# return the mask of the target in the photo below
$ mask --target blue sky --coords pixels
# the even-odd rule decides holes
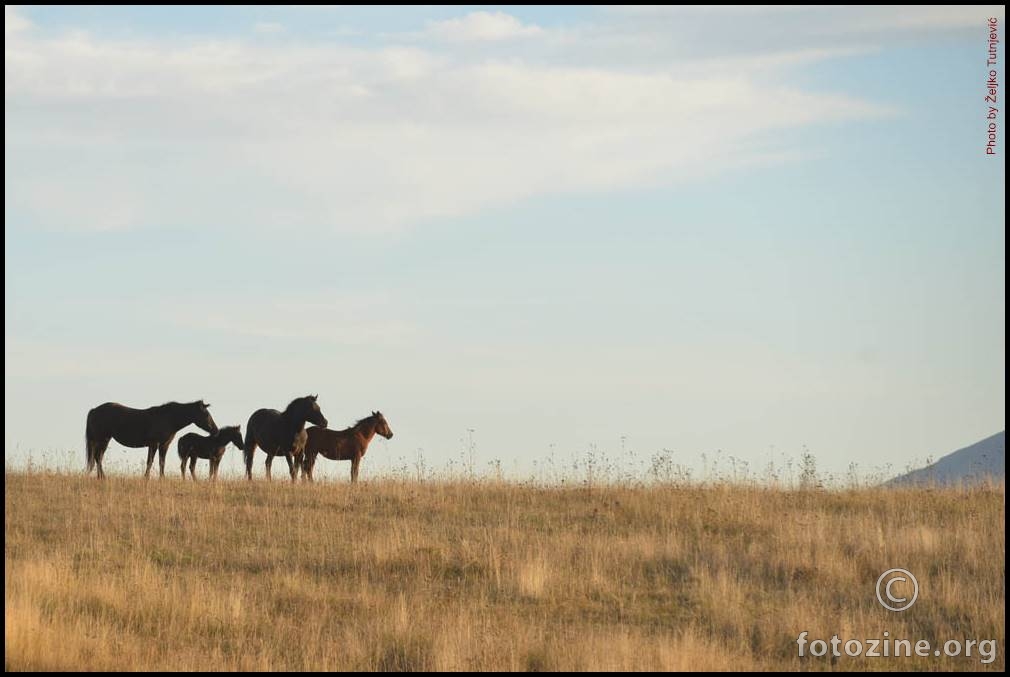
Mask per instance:
[[[718,450],[759,468],[809,448],[826,471],[906,466],[1003,430],[1005,353],[1004,160],[984,155],[986,18],[1003,8],[663,8],[157,9],[5,8],[5,449],[8,463],[43,457],[76,466],[86,410],[109,399],[134,406],[206,398],[219,424],[244,424],[252,410],[315,391],[334,428],[379,408],[397,433],[369,458],[379,469],[422,454],[435,467],[457,458],[471,428],[480,466],[495,458],[520,474],[541,466],[550,450],[560,459],[633,450],[638,460],[671,448],[677,462],[699,469]],[[134,473],[144,453],[115,448],[115,468]]]

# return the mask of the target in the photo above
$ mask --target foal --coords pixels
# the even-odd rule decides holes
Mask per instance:
[[[330,430],[323,427],[311,427],[306,429],[307,436],[302,457],[302,477],[311,481],[313,470],[317,456],[321,455],[331,460],[351,460],[351,482],[357,482],[360,463],[370,442],[376,433],[388,439],[394,435],[383,415],[376,411],[370,416],[360,420],[352,427],[339,431]]]
[[[180,438],[178,444],[178,451],[181,461],[181,468],[183,479],[185,479],[187,461],[189,462],[191,478],[195,481],[195,469],[198,458],[209,459],[210,463],[210,479],[216,479],[219,465],[228,444],[231,443],[242,450],[243,441],[239,426],[222,427],[217,433],[207,436],[202,436],[196,433],[188,433]]]

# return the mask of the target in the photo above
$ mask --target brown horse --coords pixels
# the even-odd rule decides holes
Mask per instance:
[[[148,456],[145,477],[149,477],[156,450],[160,456],[160,476],[164,477],[164,468],[167,451],[176,433],[189,424],[194,424],[208,432],[214,433],[218,430],[208,410],[208,405],[201,401],[189,403],[172,402],[145,409],[135,409],[116,403],[105,403],[89,411],[86,426],[86,466],[88,474],[97,464],[97,477],[105,478],[102,461],[111,438],[126,447],[139,448],[148,447]]]
[[[305,441],[305,423],[308,422],[325,427],[327,422],[316,401],[318,396],[312,395],[294,399],[283,412],[271,409],[260,409],[254,412],[248,420],[244,448],[247,479],[252,479],[252,466],[257,445],[267,453],[265,466],[267,478],[271,479],[271,466],[274,455],[283,455],[288,463],[292,481],[296,480],[297,468],[294,459],[301,456]]]
[[[311,481],[313,470],[318,454],[332,460],[352,460],[351,473],[351,482],[357,481],[361,459],[365,455],[368,445],[376,433],[388,439],[394,435],[381,412],[374,411],[371,416],[361,419],[352,427],[339,431],[330,430],[323,427],[308,428],[304,451],[302,455],[302,477]]]
[[[243,440],[239,426],[230,426],[219,429],[217,433],[206,436],[202,436],[196,433],[188,433],[180,438],[177,445],[181,464],[182,476],[185,480],[187,460],[189,462],[191,478],[195,481],[195,469],[198,458],[210,460],[210,480],[216,480],[219,465],[228,444],[232,444],[239,449],[243,449]]]

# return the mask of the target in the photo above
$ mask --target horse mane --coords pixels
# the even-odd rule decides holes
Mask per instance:
[[[233,434],[236,435],[239,440],[243,439],[239,425],[235,425],[231,426],[226,426],[218,429],[217,433],[211,436],[215,441],[221,441]],[[242,442],[237,445],[242,447]]]
[[[371,414],[356,421],[349,429],[353,429],[365,423],[370,422],[375,419],[382,415],[380,412],[376,412]]]
[[[288,414],[295,413],[305,406],[306,403],[313,400],[315,396],[309,395],[297,398],[296,398],[288,404],[283,413]]]
[[[375,417],[374,415],[370,415],[359,419],[350,427],[355,428]]]
[[[368,422],[376,417],[376,414],[372,414],[370,415],[359,419],[354,423],[346,428],[340,430],[336,430],[333,432],[345,433],[349,433],[357,428],[361,425]]]
[[[201,400],[190,402],[181,402],[173,401],[167,402],[152,408],[179,407],[193,407],[201,404]]]

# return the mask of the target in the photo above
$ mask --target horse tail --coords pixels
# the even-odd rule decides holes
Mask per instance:
[[[94,456],[92,450],[92,445],[86,434],[85,439],[86,473],[90,473],[93,468],[94,464]]]
[[[90,473],[95,464],[94,444],[92,443],[91,436],[91,412],[89,411],[88,417],[86,425],[85,444],[86,468],[86,472]]]
[[[251,455],[251,450],[255,448],[255,444],[254,429],[252,425],[247,424],[242,447],[243,462],[248,470],[251,466],[249,459]],[[252,420],[250,417],[250,424]]]

